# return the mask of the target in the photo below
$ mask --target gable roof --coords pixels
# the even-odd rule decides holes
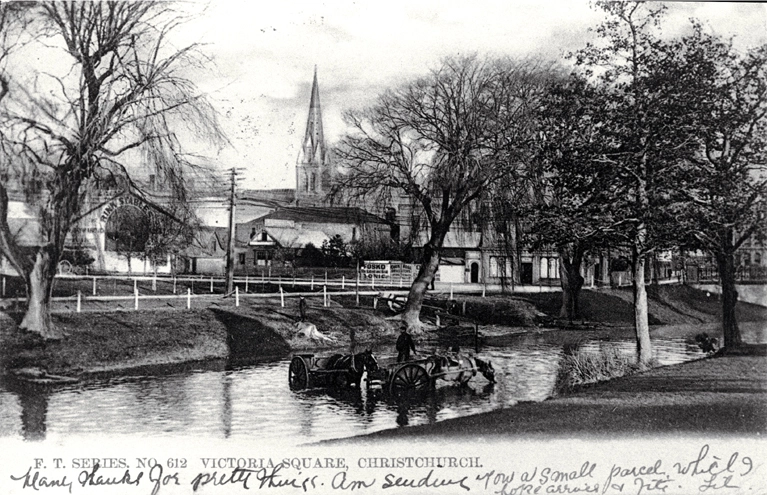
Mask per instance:
[[[272,219],[281,220],[288,220],[305,223],[340,223],[357,225],[365,223],[370,223],[389,224],[383,219],[357,207],[290,207],[279,209],[262,217],[258,220]]]

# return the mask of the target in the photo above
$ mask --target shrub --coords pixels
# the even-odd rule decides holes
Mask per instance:
[[[557,380],[557,391],[561,393],[569,391],[580,385],[602,381],[634,373],[640,369],[634,356],[625,355],[616,345],[609,344],[600,346],[599,350],[577,347],[566,352],[560,364]]]

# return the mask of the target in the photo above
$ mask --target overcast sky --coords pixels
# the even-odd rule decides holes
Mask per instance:
[[[212,1],[198,18],[189,23],[179,35],[179,43],[201,42],[215,63],[199,83],[220,111],[222,122],[233,145],[217,157],[220,167],[245,167],[244,188],[295,188],[295,165],[306,122],[313,71],[317,67],[326,140],[330,144],[343,133],[342,112],[349,107],[363,106],[384,89],[425,73],[446,55],[472,53],[556,58],[581,47],[593,36],[588,30],[599,23],[603,16],[589,6],[588,0],[546,1],[388,0],[384,2],[339,0],[325,1]],[[670,2],[664,33],[676,33],[688,25],[687,18],[698,17],[715,32],[734,37],[739,48],[767,43],[767,4],[719,2]]]

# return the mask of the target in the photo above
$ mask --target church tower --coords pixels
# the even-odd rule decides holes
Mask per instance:
[[[324,138],[316,66],[315,67],[306,130],[299,153],[296,166],[296,204],[303,206],[319,206],[328,192],[330,178],[329,156]]]

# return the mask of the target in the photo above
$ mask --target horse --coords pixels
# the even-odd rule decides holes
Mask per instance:
[[[475,357],[458,353],[450,356],[436,355],[429,356],[426,360],[427,362],[427,371],[430,376],[459,385],[465,385],[478,371],[491,383],[495,383],[495,372],[492,363]]]
[[[324,366],[324,370],[345,370],[346,373],[339,373],[331,375],[334,377],[333,384],[339,387],[355,386],[359,388],[361,384],[361,380],[364,372],[373,373],[378,372],[379,368],[378,363],[371,350],[366,351],[352,355],[335,354],[330,356]]]

